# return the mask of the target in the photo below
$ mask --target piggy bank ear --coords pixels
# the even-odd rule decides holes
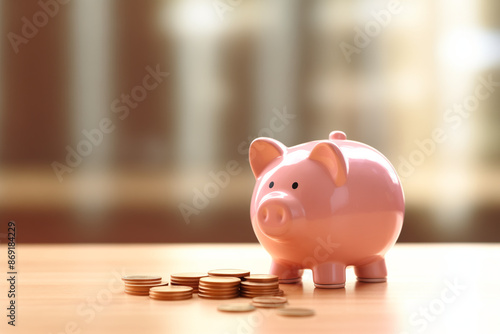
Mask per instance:
[[[262,173],[265,168],[275,159],[283,156],[286,150],[286,146],[281,143],[280,142],[270,138],[261,137],[256,139],[251,143],[249,151],[249,161],[255,178],[258,178]]]
[[[348,167],[347,162],[344,157],[338,146],[334,143],[325,141],[317,144],[312,150],[309,156],[309,159],[319,162],[329,173],[336,186],[339,187],[345,183],[347,179]]]

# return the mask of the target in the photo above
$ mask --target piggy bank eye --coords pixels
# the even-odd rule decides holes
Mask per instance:
[[[293,190],[294,189],[297,189],[298,185],[297,181],[296,183],[295,181],[292,185]]]
[[[269,188],[273,188],[274,184],[274,183],[272,180],[269,185]]]

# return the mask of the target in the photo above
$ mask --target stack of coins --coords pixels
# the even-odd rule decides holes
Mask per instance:
[[[235,298],[239,296],[239,289],[241,280],[236,277],[220,277],[212,276],[210,277],[204,277],[200,279],[199,287],[199,291],[198,295],[203,298],[216,299],[226,299]]]
[[[238,269],[215,269],[217,270],[212,270],[208,272],[209,277],[210,276],[227,277],[237,277],[241,279],[242,278],[246,276],[250,275],[250,271],[246,270]]]
[[[272,297],[256,297],[252,299],[252,305],[256,307],[267,308],[275,308],[284,307],[287,303],[287,298],[283,297],[274,297],[270,296]]]
[[[198,291],[199,282],[200,278],[206,277],[209,276],[205,273],[193,272],[189,272],[187,273],[181,273],[173,274],[172,273],[170,282],[172,286],[173,285],[188,286],[193,288],[193,293],[197,293]]]
[[[160,286],[165,286],[169,284],[161,282],[162,278],[158,276],[132,275],[128,276],[121,277],[125,285],[125,291],[127,294],[145,296],[149,295],[150,288]]]
[[[279,280],[277,275],[271,275],[260,274],[256,275],[245,276],[244,280],[241,284],[241,296],[251,298],[255,297],[264,296],[282,295],[283,291],[279,289]]]
[[[149,293],[149,297],[156,300],[171,300],[169,301],[178,300],[183,300],[192,298],[193,291],[192,287],[182,286],[165,286],[161,287],[154,287],[150,289]]]

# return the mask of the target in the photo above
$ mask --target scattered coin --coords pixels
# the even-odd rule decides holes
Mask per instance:
[[[217,270],[212,270],[207,273],[211,276],[235,277],[237,277],[242,278],[250,275],[250,271],[246,270],[236,269],[215,269]]]
[[[281,297],[274,297],[270,296],[272,297],[256,297],[252,299],[252,305],[257,306],[255,307],[272,308],[284,307],[287,303],[287,298]]]
[[[253,298],[252,302],[262,303],[269,304],[280,304],[287,303],[287,298],[283,297],[255,297],[257,298]]]
[[[234,304],[223,304],[218,306],[218,310],[220,311],[227,312],[247,312],[255,310],[255,308],[253,305],[246,303],[236,303]]]
[[[286,304],[264,304],[252,302],[252,305],[258,308],[280,308],[285,307]]]
[[[307,316],[311,316],[315,315],[315,311],[311,309],[303,308],[281,308],[276,310],[276,313],[283,316],[298,317]]]

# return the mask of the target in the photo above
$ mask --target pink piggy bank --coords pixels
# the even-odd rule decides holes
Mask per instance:
[[[281,143],[270,138],[257,138],[250,144],[249,159],[256,182],[251,202],[251,219],[254,231],[259,241],[272,257],[271,274],[279,275],[280,283],[296,283],[301,281],[303,269],[312,269],[314,283],[317,288],[343,288],[345,284],[345,271],[347,266],[353,266],[358,280],[364,282],[385,282],[387,274],[384,256],[396,241],[401,231],[404,215],[404,196],[401,184],[394,167],[380,152],[363,143],[347,140],[343,132],[335,131],[330,134],[329,139],[310,142],[288,148]]]

